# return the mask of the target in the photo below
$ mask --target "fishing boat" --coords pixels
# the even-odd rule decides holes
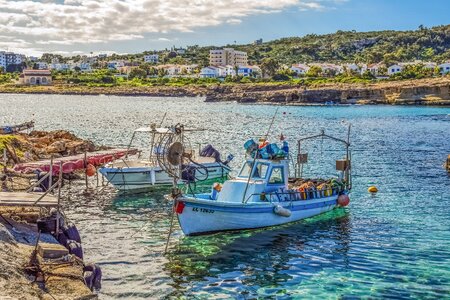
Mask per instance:
[[[157,187],[161,187],[172,185],[174,181],[173,176],[160,166],[159,157],[167,151],[166,145],[173,142],[177,139],[183,139],[185,132],[197,130],[193,129],[187,129],[182,126],[164,127],[158,127],[154,124],[149,127],[143,127],[135,130],[129,143],[128,148],[132,146],[134,140],[138,134],[145,134],[150,140],[149,155],[143,158],[140,151],[137,157],[127,157],[107,164],[98,170],[114,187],[123,192],[138,192],[151,190]],[[181,177],[182,181],[191,183],[194,182],[214,180],[222,181],[228,178],[231,169],[228,164],[234,156],[230,155],[223,162],[220,157],[220,153],[210,145],[208,145],[197,154],[194,150],[190,150],[190,160],[182,167]]]
[[[281,149],[275,144],[270,144],[265,141],[259,145],[251,139],[245,143],[245,148],[248,155],[237,177],[226,181],[221,185],[215,184],[210,193],[185,194],[175,197],[174,208],[182,231],[187,235],[194,235],[225,231],[258,228],[279,225],[293,222],[327,212],[341,206],[345,206],[349,204],[348,194],[351,189],[350,158],[349,139],[345,140],[339,139],[326,134],[323,130],[320,134],[298,139],[297,161],[294,165],[294,176],[290,177],[290,169],[291,162],[288,143],[284,140]],[[303,166],[308,161],[308,154],[301,152],[301,146],[304,141],[313,139],[329,139],[345,146],[345,159],[336,161],[336,168],[339,172],[339,176],[335,178],[323,179],[310,179],[302,178]]]
[[[9,125],[0,127],[0,134],[12,134],[20,132],[26,130],[34,128],[35,123],[34,121],[30,121],[21,124],[15,125]]]

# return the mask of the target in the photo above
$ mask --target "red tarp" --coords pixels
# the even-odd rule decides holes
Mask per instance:
[[[101,166],[107,163],[123,157],[127,154],[132,155],[137,153],[137,149],[110,149],[110,150],[87,152],[86,159],[88,164],[92,164],[96,167]],[[63,173],[70,173],[77,170],[85,169],[84,154],[78,154],[80,155],[62,157],[53,159],[53,163],[52,172],[54,175],[59,173],[60,165],[62,162],[62,167]],[[42,160],[38,161],[18,164],[14,165],[14,171],[25,173],[31,173],[36,170],[48,172],[50,171],[51,160]]]

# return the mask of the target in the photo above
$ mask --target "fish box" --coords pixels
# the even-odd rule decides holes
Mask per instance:
[[[350,161],[348,160],[336,160],[336,170],[340,171],[344,171],[350,168]]]
[[[64,246],[63,246],[59,244],[41,243],[39,243],[38,248],[38,254],[43,258],[53,259],[62,257],[70,253],[69,252]]]

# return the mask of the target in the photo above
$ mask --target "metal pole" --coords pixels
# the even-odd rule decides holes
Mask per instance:
[[[53,182],[52,183],[53,179],[53,156],[52,154],[50,159],[49,176],[49,182],[47,187],[45,188],[48,189],[52,186]]]
[[[246,185],[243,195],[242,199],[242,203],[245,203],[245,199],[248,188],[252,175],[253,168],[255,167],[255,163],[258,155],[258,149],[257,149],[251,167],[250,165],[250,170],[248,179]],[[265,137],[266,140],[270,132],[270,130],[274,122],[276,115],[278,111],[279,107],[277,107],[275,112],[273,116],[269,127]]]
[[[84,155],[84,166],[85,180],[86,190],[88,187],[88,183],[87,168],[87,153],[85,150]]]
[[[166,117],[167,113],[166,111],[161,121],[159,126],[161,127]]]
[[[349,122],[347,138],[346,151],[346,162],[345,175],[345,179],[348,186],[349,183],[349,174],[350,166],[349,155],[350,137],[350,133],[351,125]]]
[[[60,202],[61,196],[62,180],[62,176],[63,172],[62,171],[62,162],[59,163],[59,167],[58,186],[58,196],[57,201],[58,199],[57,210],[57,220],[56,231],[56,235],[57,239],[59,237],[60,219]]]

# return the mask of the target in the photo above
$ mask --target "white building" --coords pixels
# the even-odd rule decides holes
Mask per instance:
[[[310,67],[305,64],[295,64],[291,66],[290,70],[296,73],[297,77],[299,75],[305,75],[309,69],[309,68]]]
[[[238,69],[238,75],[244,77],[248,77],[250,76],[255,77],[260,75],[261,73],[261,71],[259,67],[257,66],[239,66]]]
[[[53,63],[49,65],[49,69],[51,70],[62,71],[69,70],[70,68],[71,67],[67,64],[63,63]]]
[[[335,64],[327,63],[313,63],[309,64],[309,67],[315,66],[320,68],[324,74],[330,73],[331,74],[339,74],[343,73],[344,68],[341,66]]]
[[[81,72],[91,72],[92,70],[90,63],[85,62],[81,62],[79,63],[71,64],[70,67],[73,71],[75,68],[79,68]]]
[[[446,74],[450,73],[450,62],[447,62],[439,65],[438,66],[440,70],[441,74]]]
[[[186,53],[186,49],[182,48],[178,48],[180,49],[174,49],[174,50],[177,54],[182,55]]]
[[[121,67],[125,66],[125,65],[124,61],[109,61],[107,64],[107,68],[110,69],[117,69]]]
[[[403,70],[403,66],[399,64],[395,64],[388,67],[388,75],[391,76],[397,73],[399,73]]]
[[[11,52],[0,51],[0,67],[3,67],[6,71],[6,69],[9,65],[16,64],[20,64],[26,60],[25,56],[21,54],[18,54]]]
[[[226,48],[220,49],[210,50],[210,66],[220,66],[233,65],[231,66],[247,65],[248,63],[247,52],[237,51],[232,48]]]
[[[147,63],[158,63],[159,59],[159,55],[155,54],[150,54],[152,55],[145,55],[144,58],[144,62]]]
[[[350,71],[356,73],[361,73],[361,67],[354,63],[346,63],[348,64],[344,64],[343,68],[344,68],[348,71]]]
[[[23,71],[19,78],[19,82],[20,84],[33,85],[48,85],[52,83],[51,71],[47,70],[23,70]]]
[[[49,68],[47,63],[42,61],[37,61],[39,62],[35,62],[36,68],[40,70],[45,70]]]
[[[156,67],[157,69],[161,70],[161,69],[165,71],[166,76],[173,77],[181,76],[185,76],[193,74],[196,69],[198,68],[198,64],[186,65],[178,65],[168,64],[166,65],[160,65]]]
[[[423,62],[423,64],[424,68],[433,69],[435,69],[437,65],[436,63],[432,62]]]
[[[6,69],[6,56],[4,51],[0,51],[0,67],[3,68],[4,72]]]
[[[201,69],[200,74],[199,76],[202,78],[215,78],[219,77],[219,69],[216,67],[212,66],[208,66]]]
[[[379,75],[381,69],[387,67],[382,63],[381,62],[379,63],[371,64],[367,65],[367,70],[375,76]],[[362,73],[364,73],[363,71]]]

